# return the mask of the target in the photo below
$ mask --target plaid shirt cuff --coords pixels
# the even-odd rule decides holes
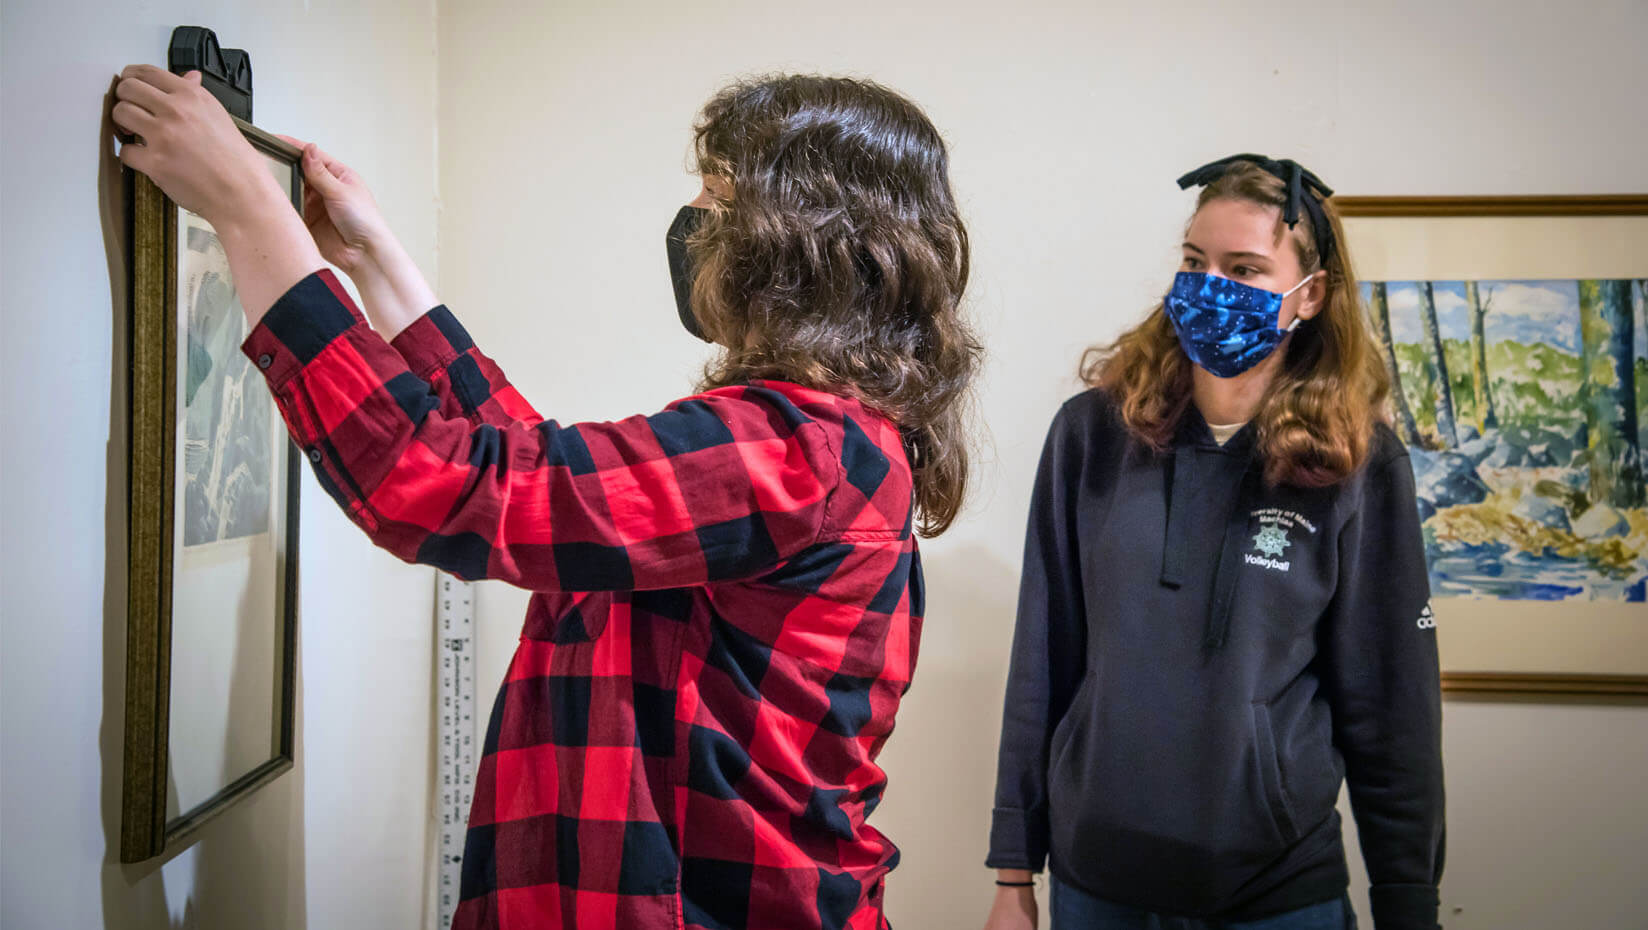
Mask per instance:
[[[473,340],[444,303],[435,307],[416,320],[390,341],[390,345],[403,357],[414,374],[422,380],[430,380],[434,373],[447,368],[460,356],[474,347]]]
[[[321,269],[300,281],[279,298],[243,342],[242,351],[264,374],[272,391],[276,393],[329,345],[356,327],[369,328],[363,316],[333,272]]]

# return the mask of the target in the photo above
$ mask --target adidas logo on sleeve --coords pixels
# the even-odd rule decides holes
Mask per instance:
[[[1436,628],[1436,620],[1431,607],[1428,603],[1422,610],[1419,616],[1417,623],[1418,628],[1423,630]]]

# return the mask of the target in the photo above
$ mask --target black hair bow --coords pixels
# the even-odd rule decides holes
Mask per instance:
[[[1326,266],[1334,246],[1332,231],[1320,204],[1334,192],[1312,172],[1290,159],[1274,159],[1257,154],[1245,153],[1231,156],[1209,163],[1179,177],[1176,182],[1181,189],[1208,185],[1226,173],[1231,166],[1239,162],[1249,162],[1283,181],[1287,187],[1288,193],[1282,218],[1291,229],[1297,224],[1302,209],[1310,218],[1319,259]]]

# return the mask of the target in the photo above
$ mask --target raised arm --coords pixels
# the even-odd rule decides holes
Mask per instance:
[[[280,296],[305,277],[324,267],[322,257],[304,222],[223,107],[201,85],[198,71],[183,78],[151,65],[132,65],[123,70],[112,115],[117,126],[137,137],[121,146],[121,162],[153,179],[174,202],[210,221],[222,241],[248,322],[255,325]]]
[[[386,221],[360,174],[313,144],[283,136],[304,151],[303,167],[306,181],[303,218],[325,260],[349,274],[361,296],[364,313],[373,328],[400,353],[416,376],[427,382],[440,400],[443,414],[498,426],[520,421],[533,426],[543,419],[516,391],[493,360],[483,354],[446,306],[438,306],[434,291]]]
[[[495,578],[539,590],[641,589],[685,586],[762,573],[817,540],[843,467],[823,428],[774,391],[735,388],[682,402],[656,415],[614,423],[560,426],[511,401],[449,315],[420,314],[395,334],[403,349],[431,354],[419,369],[374,331],[325,264],[311,232],[222,107],[199,86],[199,76],[179,77],[150,66],[132,66],[119,86],[116,122],[142,139],[123,148],[122,161],[150,175],[176,202],[206,218],[220,232],[252,331],[243,348],[265,375],[290,430],[325,488],[377,544],[405,559],[432,564],[467,578]],[[393,331],[423,298],[406,288],[404,268],[364,288],[382,296],[380,324]],[[310,146],[306,175],[325,160]]]
[[[534,590],[631,590],[690,586],[763,574],[821,538],[831,494],[841,482],[844,466],[823,425],[771,387],[728,388],[684,400],[655,415],[608,423],[475,423],[443,414],[439,399],[362,317],[330,271],[301,280],[263,317],[242,348],[265,375],[294,440],[305,450],[322,485],[375,543],[404,559],[434,565],[466,579],[493,578]]]

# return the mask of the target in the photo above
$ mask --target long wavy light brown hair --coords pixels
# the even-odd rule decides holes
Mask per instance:
[[[690,304],[700,324],[724,349],[705,369],[705,389],[761,379],[782,380],[853,395],[898,424],[913,474],[918,533],[935,537],[951,525],[964,500],[969,468],[970,391],[982,350],[959,308],[969,273],[969,241],[949,184],[946,145],[926,115],[910,100],[872,81],[786,74],[745,81],[726,88],[707,103],[694,128],[698,173],[730,180],[730,193],[713,205],[699,230],[686,241],[695,271]]]
[[[1385,419],[1390,380],[1361,304],[1338,213],[1330,198],[1322,207],[1336,244],[1326,265],[1326,293],[1321,311],[1290,334],[1283,359],[1255,415],[1257,446],[1269,483],[1313,488],[1336,484],[1355,472],[1368,458],[1375,424]],[[1171,442],[1192,401],[1192,368],[1160,303],[1149,317],[1110,345],[1088,349],[1081,366],[1082,380],[1109,393],[1129,431],[1160,452]],[[1290,230],[1280,221],[1287,194],[1283,181],[1253,164],[1239,163],[1201,191],[1196,210],[1217,199],[1239,200],[1277,208],[1277,235],[1288,234],[1304,273],[1324,270],[1307,214]]]

